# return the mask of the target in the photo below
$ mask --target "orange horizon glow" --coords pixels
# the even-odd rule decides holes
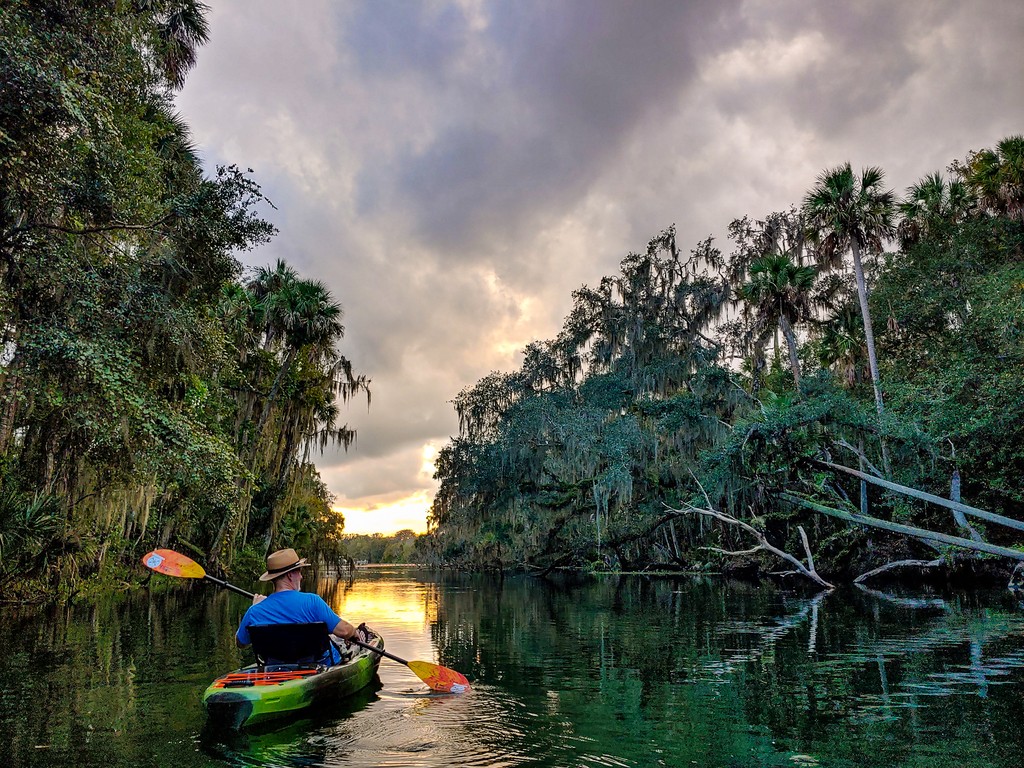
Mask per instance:
[[[409,529],[420,535],[427,530],[427,514],[432,502],[432,494],[424,489],[408,496],[391,501],[372,502],[357,506],[334,506],[333,510],[342,514],[345,520],[344,534],[373,534],[392,535],[401,530]]]
[[[344,534],[380,534],[389,536],[407,528],[417,534],[427,533],[427,515],[432,504],[433,489],[420,489],[404,495],[388,494],[347,500],[347,506],[339,505],[332,507],[333,511],[341,513],[345,518]],[[425,484],[432,485],[435,472],[434,462],[439,449],[432,443],[426,443],[420,450],[419,479]]]

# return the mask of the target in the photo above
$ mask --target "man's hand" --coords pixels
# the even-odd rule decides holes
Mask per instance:
[[[255,605],[261,602],[266,599],[266,596],[261,594],[254,594],[252,604]]]

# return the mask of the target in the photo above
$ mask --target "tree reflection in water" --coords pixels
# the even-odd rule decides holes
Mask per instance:
[[[1016,766],[1024,749],[1024,619],[1015,603],[995,593],[919,597],[864,591],[797,594],[740,583],[632,577],[538,579],[423,572],[396,568],[359,570],[354,581],[322,581],[320,591],[345,616],[367,621],[382,631],[392,651],[459,669],[475,682],[467,696],[432,697],[402,664],[383,663],[378,690],[261,731],[230,737],[205,732],[199,696],[211,677],[244,661],[231,638],[246,601],[228,594],[199,589],[137,595],[52,611],[2,609],[0,616],[0,735],[14,768],[62,764],[115,766],[158,765],[523,765],[885,766],[942,764]]]

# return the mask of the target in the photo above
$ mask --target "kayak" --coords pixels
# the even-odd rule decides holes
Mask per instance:
[[[203,701],[211,723],[218,726],[238,729],[291,715],[322,702],[337,700],[353,694],[369,685],[375,678],[381,657],[378,653],[352,645],[352,654],[334,666],[316,665],[278,664],[267,666],[250,665],[217,678],[204,692]],[[371,631],[365,642],[383,651],[384,639]]]

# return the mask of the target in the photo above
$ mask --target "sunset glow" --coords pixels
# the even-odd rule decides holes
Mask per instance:
[[[410,529],[419,534],[427,532],[426,517],[432,501],[432,493],[423,489],[405,497],[394,500],[369,501],[365,506],[335,506],[334,510],[345,516],[345,534],[364,534],[379,533],[390,535],[400,530]]]

